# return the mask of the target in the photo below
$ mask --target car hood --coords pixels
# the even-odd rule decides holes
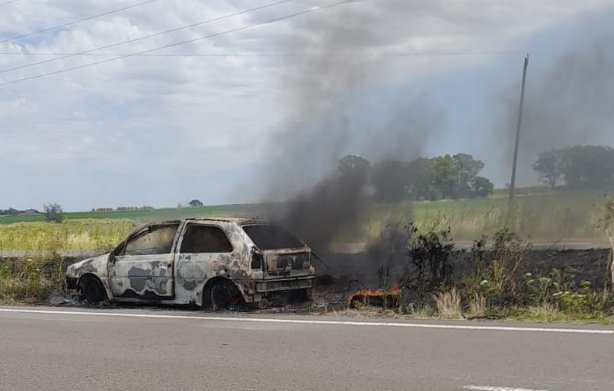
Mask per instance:
[[[109,256],[110,253],[106,253],[101,255],[91,258],[86,259],[73,264],[68,267],[66,273],[67,276],[73,278],[78,278],[87,273],[91,273],[96,275],[100,277],[107,275],[107,268]]]

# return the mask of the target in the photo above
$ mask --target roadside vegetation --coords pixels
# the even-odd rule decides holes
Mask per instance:
[[[413,315],[422,319],[426,314],[445,319],[499,319],[545,321],[584,321],[614,323],[614,276],[611,272],[612,265],[611,256],[607,268],[602,269],[604,285],[596,286],[592,281],[579,279],[576,274],[577,270],[571,267],[543,269],[535,272],[536,266],[529,263],[529,254],[532,250],[530,241],[506,229],[497,232],[492,238],[487,237],[474,241],[473,248],[468,252],[456,250],[448,228],[422,232],[410,223],[403,230],[407,238],[403,241],[387,242],[400,244],[403,248],[394,250],[398,254],[404,254],[405,268],[400,280],[402,286],[399,313]],[[385,264],[379,269],[392,270],[395,265]]]
[[[0,250],[23,250],[27,254],[16,257],[0,256],[0,303],[43,303],[53,294],[63,295],[64,275],[66,265],[63,253],[69,250],[106,251],[110,249],[123,239],[133,226],[133,222],[129,220],[83,220],[55,223],[51,220],[47,223],[17,223],[9,225],[0,225]]]
[[[468,319],[493,318],[544,321],[589,321],[614,322],[613,266],[614,258],[614,199],[606,199],[601,192],[536,188],[520,190],[510,215],[505,191],[496,191],[488,197],[452,200],[380,202],[371,206],[357,234],[336,238],[337,241],[377,241],[392,224],[399,231],[387,236],[396,240],[379,246],[395,256],[383,257],[396,263],[379,265],[378,273],[383,279],[380,288],[389,288],[392,281],[398,282],[402,292],[398,313],[419,317],[439,317],[449,319]],[[185,208],[155,210],[149,209],[64,213],[58,204],[45,205],[47,221],[0,224],[0,251],[25,251],[27,255],[16,258],[0,258],[0,303],[41,303],[53,293],[62,291],[64,262],[61,254],[72,251],[108,251],[124,239],[129,232],[145,221],[196,216],[227,215],[258,216],[263,209],[263,205],[202,206],[200,200]],[[536,272],[529,266],[528,255],[531,250],[530,237],[555,240],[564,237],[608,237],[612,246],[608,268],[603,270],[606,284],[597,287],[592,281],[580,279],[573,268],[553,268]],[[454,240],[475,240],[471,251],[464,252],[457,249]],[[400,265],[403,275],[392,275],[391,270]],[[133,216],[129,218],[109,218],[105,216]]]
[[[29,303],[33,304],[45,302],[51,294],[63,292],[64,277],[63,259],[59,254],[55,253],[50,256],[29,256],[16,259],[9,259],[8,257],[0,258],[0,303],[10,304],[17,303]]]

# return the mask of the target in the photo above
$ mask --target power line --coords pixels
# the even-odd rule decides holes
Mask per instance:
[[[89,16],[69,22],[51,27],[19,35],[13,37],[0,40],[0,43],[4,43],[10,41],[15,41],[23,38],[42,33],[70,26],[81,22],[90,20],[98,18],[104,16],[124,11],[157,1],[158,0],[148,0],[139,3],[124,7],[115,9],[94,15]]]
[[[228,30],[191,39],[177,42],[165,45],[155,48],[141,51],[112,58],[90,63],[58,70],[53,72],[44,73],[32,76],[1,83],[0,86],[12,84],[59,74],[92,66],[140,55],[193,42],[209,39],[231,33],[250,29],[256,27],[285,20],[326,9],[330,9],[348,3],[355,3],[357,0],[344,0],[327,5],[317,6],[304,10],[278,17],[275,17],[262,22],[250,25],[246,25]]]
[[[320,56],[320,53],[284,53],[280,52],[274,53],[261,53],[255,52],[253,53],[165,53],[134,55],[144,57],[299,57]],[[449,52],[419,52],[373,53],[371,57],[378,57],[382,56],[389,57],[430,57],[465,56],[498,56],[519,55],[523,53],[519,51],[493,51],[473,52],[469,51]],[[0,52],[0,55],[39,56],[81,56],[98,57],[121,56],[127,53],[87,53],[83,54],[79,53],[53,52]],[[332,56],[346,57],[357,56],[365,57],[363,54],[349,53],[326,54]]]
[[[74,54],[69,54],[54,58],[23,65],[0,70],[0,74],[31,67],[38,65],[45,64],[65,59],[90,53],[96,51],[110,48],[125,44],[139,41],[182,30],[234,17],[248,13],[276,6],[285,3],[292,2],[296,0],[281,0],[272,3],[229,14],[224,15],[214,18],[175,28],[152,34],[147,35],[102,46],[85,50]]]

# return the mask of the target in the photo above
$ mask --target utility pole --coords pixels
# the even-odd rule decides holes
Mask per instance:
[[[513,201],[514,195],[516,178],[517,162],[519,145],[519,141],[522,121],[523,116],[523,112],[525,89],[527,71],[529,60],[528,53],[525,57],[524,62],[521,91],[519,108],[516,131],[515,146],[513,160],[512,173],[510,185],[509,196],[509,202]]]

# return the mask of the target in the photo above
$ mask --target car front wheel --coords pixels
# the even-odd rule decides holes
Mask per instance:
[[[97,278],[90,276],[86,276],[81,279],[79,286],[81,293],[82,297],[89,303],[100,303],[106,299],[106,294],[104,288],[102,284]]]

